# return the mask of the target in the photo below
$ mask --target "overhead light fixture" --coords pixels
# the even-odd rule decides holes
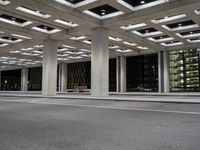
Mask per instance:
[[[32,27],[32,29],[45,33],[50,34],[56,33],[60,31],[61,31],[61,30],[50,27],[43,25],[38,25],[40,26]]]
[[[145,33],[141,33],[137,31],[133,31],[131,32],[142,37],[145,37],[159,35],[164,33],[160,31],[150,32],[145,31],[147,32]]]
[[[13,36],[26,39],[31,39],[33,38],[29,37],[17,34],[10,34]]]
[[[117,41],[118,41],[118,42],[123,40],[121,38],[113,37],[114,36],[109,36],[109,40]]]
[[[6,0],[0,0],[0,5],[5,5],[3,6],[10,4],[10,1]]]
[[[145,0],[140,1],[140,4],[142,5],[136,6],[135,7],[128,3],[123,0],[117,0],[118,3],[124,6],[133,11],[137,11],[143,9],[151,7],[165,3],[169,2],[169,0],[160,0],[152,1],[151,3],[151,1],[147,3],[146,2]]]
[[[179,14],[181,15],[168,16],[158,19],[151,20],[151,22],[155,23],[156,24],[167,22],[171,21],[176,20],[187,17],[187,15],[185,14]]]
[[[70,21],[68,21],[61,19],[57,19],[55,20],[54,21],[54,22],[58,22],[57,23],[65,25],[71,27],[75,27],[79,26],[79,25]]]
[[[148,50],[148,47],[138,46],[137,47],[138,49],[147,50]]]
[[[85,5],[98,1],[96,0],[86,0],[78,2],[74,4],[75,3],[70,3],[74,1],[72,0],[71,2],[64,0],[53,0],[60,3],[71,7],[74,8],[80,7]]]
[[[80,49],[80,51],[87,52],[92,52],[90,50],[84,49]]]
[[[43,54],[43,51],[36,50],[33,51],[34,53]]]
[[[175,41],[173,42],[171,42],[161,43],[161,45],[168,47],[182,45],[183,43],[184,42]]]
[[[4,36],[6,37],[1,37],[0,40],[2,42],[11,43],[14,44],[12,43],[17,43],[23,41],[22,39],[18,39],[10,37]]]
[[[200,15],[200,10],[194,10],[194,12],[198,15]]]
[[[22,51],[14,50],[9,52],[15,54],[17,53],[20,53]]]
[[[138,24],[132,24],[125,26],[121,26],[121,29],[127,30],[134,29],[146,26],[148,25],[145,23],[140,23]]]
[[[58,48],[57,50],[58,52],[62,52],[68,50],[67,48]]]
[[[77,48],[72,46],[67,45],[61,45],[64,47],[74,49]]]
[[[131,46],[136,46],[137,44],[130,42],[125,42],[127,41],[123,42],[125,44]]]
[[[132,52],[132,50],[128,49],[116,49],[117,52],[124,53]]]
[[[173,37],[169,37],[165,38],[155,39],[152,37],[148,38],[148,40],[155,42],[161,42],[173,40],[175,39]]]
[[[186,40],[190,43],[200,43],[200,38],[194,38],[190,39],[188,39]]]
[[[47,14],[46,14],[42,12],[29,8],[22,6],[18,7],[16,9],[26,13],[31,14],[35,16],[37,16],[43,18],[48,18],[52,16]]]
[[[44,46],[42,45],[36,45],[32,47],[36,48],[42,48]]]
[[[75,50],[73,51],[68,51],[65,53],[76,55],[83,54],[85,52],[81,51]]]
[[[88,10],[86,10],[82,12],[84,13],[94,17],[102,20],[105,19],[113,17],[119,16],[123,14],[125,13],[121,11],[114,12],[109,14],[105,14],[105,11],[104,13],[103,11],[104,15],[101,16]]]
[[[84,57],[79,56],[70,56],[67,58],[74,59],[80,59]]]
[[[81,40],[87,38],[84,36],[75,36],[70,38],[72,40]]]
[[[3,47],[9,45],[6,43],[0,43],[0,47]]]
[[[25,51],[30,51],[34,49],[30,47],[28,48],[23,48],[20,50]]]
[[[87,44],[92,44],[92,41],[90,40],[84,40],[83,42]]]
[[[26,20],[15,17],[10,16],[5,14],[1,14],[3,15],[0,15],[0,21],[3,22],[14,25],[21,27],[22,27],[32,24],[32,22],[30,21],[26,21]]]
[[[115,49],[119,48],[119,46],[110,44],[109,47],[109,49]]]

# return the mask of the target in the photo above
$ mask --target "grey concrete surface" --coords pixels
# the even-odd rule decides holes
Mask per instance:
[[[0,150],[199,150],[200,144],[200,113],[200,104],[194,104],[156,103],[138,102],[127,102],[105,101],[81,100],[66,100],[35,98],[28,98],[0,97]],[[123,109],[112,109],[115,107]],[[160,110],[154,112],[149,110]],[[143,108],[140,110],[134,110],[134,109]],[[127,109],[125,108],[133,108],[133,110]],[[176,112],[177,110],[185,113]]]

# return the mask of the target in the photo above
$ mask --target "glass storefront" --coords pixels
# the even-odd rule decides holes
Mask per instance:
[[[196,49],[192,49],[190,50],[185,50],[173,51],[169,53],[170,63],[170,90],[173,92],[196,92],[200,91],[200,81],[199,83],[200,77],[200,60],[199,55],[200,57],[200,52]]]

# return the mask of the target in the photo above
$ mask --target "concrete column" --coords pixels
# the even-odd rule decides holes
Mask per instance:
[[[21,71],[21,91],[28,91],[28,68],[22,68]]]
[[[118,88],[117,88],[118,90],[117,91],[122,93],[126,92],[126,57],[124,56],[118,56],[117,61],[117,84]]]
[[[109,42],[108,38],[109,32],[107,29],[100,27],[101,28],[96,28],[92,30],[92,44],[91,63],[91,95],[96,97],[103,97],[108,96],[108,91],[109,91],[108,87],[109,83],[109,52],[108,48]]]
[[[2,90],[1,83],[1,70],[0,73],[0,90]]]
[[[43,48],[43,64],[42,81],[42,94],[48,96],[56,95],[57,87],[57,41],[48,39],[46,40],[44,40],[43,43],[44,47]]]
[[[158,53],[158,70],[159,86],[159,92],[162,93],[169,93],[170,91],[169,70],[169,53],[166,51],[162,51]]]
[[[59,91],[64,92],[66,92],[67,88],[67,64],[63,63],[59,64]]]

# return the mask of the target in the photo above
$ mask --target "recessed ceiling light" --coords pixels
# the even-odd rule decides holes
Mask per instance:
[[[29,51],[34,49],[30,47],[28,48],[23,48],[20,50],[25,51]]]
[[[117,37],[109,36],[109,39],[115,41],[119,41],[117,42],[122,41],[122,39]]]
[[[132,46],[136,46],[137,44],[129,42],[125,42],[127,41],[123,42],[124,44]]]
[[[132,52],[132,50],[128,49],[118,49],[115,51],[119,52],[124,53]]]
[[[0,0],[0,5],[6,5],[10,4],[10,1],[6,0]]]
[[[31,39],[33,38],[29,37],[17,34],[10,34],[13,36],[26,39]]]
[[[127,30],[138,28],[143,27],[148,25],[145,23],[140,23],[138,24],[130,24],[126,26],[121,26],[122,29]]]
[[[147,50],[148,48],[149,47],[137,46],[138,49]]]
[[[58,22],[57,23],[65,25],[71,27],[75,27],[79,26],[79,25],[70,21],[68,21],[61,19],[57,19],[55,20],[54,21],[54,22]]]
[[[67,45],[61,45],[64,47],[74,49],[77,48],[72,46]]]
[[[183,43],[184,42],[177,41],[173,41],[171,42],[161,43],[161,45],[168,47],[182,45]]]
[[[48,18],[52,16],[47,14],[46,14],[37,10],[36,10],[22,6],[18,7],[16,9],[26,13],[30,14],[43,18]]]
[[[73,8],[75,8],[89,4],[94,2],[98,0],[88,0],[78,1],[73,3],[73,1],[70,2],[66,0],[53,0],[56,1],[62,4],[69,6]]]
[[[163,0],[147,1],[143,1],[145,0],[140,1],[130,0],[131,1],[127,0],[117,0],[118,3],[128,8],[133,11],[137,11],[143,9],[151,7],[165,3],[169,2],[169,0]]]
[[[162,18],[152,20],[150,21],[156,24],[167,22],[171,21],[176,20],[187,17],[186,14],[179,14],[181,15],[167,16],[166,16]]]
[[[3,47],[9,45],[6,43],[0,43],[0,47]]]
[[[40,26],[32,27],[32,29],[45,33],[50,34],[56,33],[62,30],[58,29],[57,29],[44,25],[38,25]]]
[[[92,41],[90,40],[84,40],[83,42],[87,44],[92,44]]]
[[[81,40],[87,38],[84,36],[75,36],[70,38],[72,40]]]

